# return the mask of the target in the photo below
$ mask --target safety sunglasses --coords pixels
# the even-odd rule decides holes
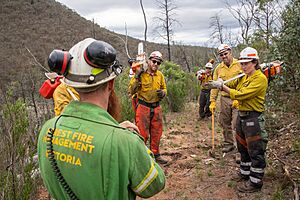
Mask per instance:
[[[160,62],[155,60],[151,60],[153,64],[161,65],[160,64],[162,63]]]
[[[227,56],[228,54],[228,52],[226,52],[222,54],[219,54],[220,57]]]

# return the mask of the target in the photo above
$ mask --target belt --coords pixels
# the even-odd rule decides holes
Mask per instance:
[[[210,89],[201,89],[202,92],[210,92]]]
[[[159,102],[149,103],[144,101],[140,99],[138,99],[138,103],[142,105],[146,106],[150,108],[155,108],[159,106],[160,105]]]
[[[241,117],[257,117],[262,114],[261,112],[253,111],[238,111],[238,115]]]

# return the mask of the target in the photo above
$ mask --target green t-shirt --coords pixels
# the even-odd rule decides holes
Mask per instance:
[[[65,109],[61,116],[52,119],[46,122],[40,133],[38,141],[38,150],[40,171],[45,185],[53,198],[58,199],[68,199],[66,193],[60,183],[59,183],[50,163],[47,151],[47,134],[50,128],[54,128],[54,124],[56,123],[53,143],[55,159],[62,174],[69,186],[79,199],[106,199],[110,200],[123,199],[135,199],[136,195],[146,198],[154,195],[163,189],[165,184],[165,177],[163,171],[150,155],[151,153],[144,144],[143,140],[136,134],[120,127],[116,121],[104,110],[93,104],[72,101]]]

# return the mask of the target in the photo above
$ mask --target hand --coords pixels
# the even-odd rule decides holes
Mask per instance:
[[[128,60],[129,65],[132,66],[132,63],[136,61],[134,60],[136,59],[130,58]]]
[[[140,134],[140,132],[137,126],[131,122],[129,121],[124,121],[118,125],[120,125],[120,126],[127,129],[131,131],[135,131]]]
[[[208,86],[209,89],[221,89],[222,91],[223,85],[223,81],[220,77],[218,80],[214,81],[210,81],[206,84],[204,85]]]
[[[211,101],[210,104],[209,108],[212,113],[214,113],[216,108],[216,102],[215,101]]]
[[[143,67],[141,67],[136,71],[135,76],[136,79],[140,79],[141,74],[145,71],[144,70]]]
[[[231,107],[235,109],[238,109],[239,105],[239,104],[238,100],[233,100],[232,102],[232,106]]]
[[[159,99],[160,99],[164,98],[165,94],[165,92],[164,91],[160,89],[161,90],[157,90],[156,92]]]

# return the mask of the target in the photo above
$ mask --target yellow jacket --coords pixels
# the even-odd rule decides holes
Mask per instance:
[[[54,110],[55,116],[56,116],[60,115],[65,107],[66,106],[70,103],[71,100],[75,100],[68,91],[68,89],[69,89],[79,101],[80,98],[78,92],[73,88],[64,84],[61,83],[55,90],[53,94],[54,106]]]
[[[205,74],[203,78],[203,79],[200,80],[201,88],[202,89],[208,89],[208,86],[205,85],[211,80],[212,80],[212,75]]]
[[[160,101],[160,100],[157,95],[156,91],[160,89],[164,91],[166,95],[167,93],[167,89],[165,81],[163,74],[159,71],[158,70],[152,75],[146,72],[141,73],[140,82],[134,77],[130,80],[129,87],[129,93],[132,95],[136,93],[138,98],[148,103],[154,103]]]
[[[237,61],[237,59],[233,59],[233,60],[232,64],[228,67],[222,62],[215,68],[213,75],[213,80],[217,80],[218,78],[222,78],[224,81],[229,79],[241,73],[242,73],[242,69],[240,65]],[[211,90],[210,101],[216,101],[216,98],[217,100],[219,90],[217,89],[213,89]],[[223,91],[220,95],[225,96],[229,97],[229,95]]]
[[[246,75],[240,78],[226,84],[227,86],[231,88],[230,91],[230,98],[234,100],[238,100],[239,104],[239,105],[238,109],[242,111],[252,111],[263,112],[264,110],[264,103],[266,92],[268,85],[268,81],[266,77],[261,71],[260,69],[257,69],[253,75],[249,76]]]

